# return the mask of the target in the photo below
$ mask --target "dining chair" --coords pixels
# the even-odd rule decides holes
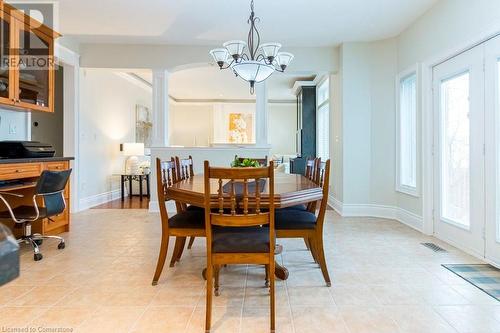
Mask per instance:
[[[277,238],[300,238],[304,239],[315,261],[320,267],[327,286],[331,286],[331,283],[326,263],[324,251],[323,230],[325,216],[327,204],[329,189],[330,159],[325,162],[318,162],[315,171],[315,181],[322,189],[322,197],[317,215],[315,211],[303,210],[282,209],[276,210],[275,216],[276,234]]]
[[[177,169],[177,178],[180,180],[186,180],[192,178],[194,175],[193,163],[193,159],[190,154],[189,157],[181,160],[178,156],[175,156],[175,160]],[[205,209],[202,207],[198,207],[196,206],[183,204],[181,203],[184,209],[189,210],[199,210],[203,211]],[[191,249],[195,239],[195,237],[190,237],[187,249]],[[185,239],[184,242],[185,244]]]
[[[227,168],[209,167],[209,161],[204,161],[205,215],[207,251],[206,326],[206,332],[210,331],[211,326],[212,294],[218,295],[220,267],[227,264],[253,264],[266,266],[266,275],[269,275],[270,283],[270,328],[273,333],[275,329],[275,299],[274,276],[275,260],[274,256],[275,242],[274,217],[274,166],[272,161],[268,167],[256,168]],[[267,185],[268,188],[268,196],[264,197],[260,194]],[[266,201],[266,209],[260,209]]]
[[[316,182],[316,170],[319,163],[321,162],[321,158],[313,158],[309,157],[306,161],[305,173],[304,176],[311,181]],[[282,209],[309,211],[314,213],[316,209],[316,202],[310,202],[312,203],[295,205],[290,207],[284,208]]]
[[[178,173],[174,157],[169,161],[161,161],[159,158],[156,159],[157,191],[161,221],[162,231],[160,250],[156,268],[152,283],[153,285],[157,285],[159,279],[163,269],[167,254],[170,235],[176,237],[176,242],[173,253],[171,263],[171,267],[180,258],[187,237],[205,237],[205,229],[204,214],[203,210],[185,210],[180,203],[176,202],[177,214],[169,218],[166,206],[166,202],[170,200],[167,195],[167,189],[179,181],[177,177]]]
[[[239,157],[238,155],[235,155],[235,160],[236,158],[239,162],[243,162],[245,159],[249,159],[257,161],[261,166],[267,166],[268,162],[268,157],[267,155],[263,158],[244,157]]]

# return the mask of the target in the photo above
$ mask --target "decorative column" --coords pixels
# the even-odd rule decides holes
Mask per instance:
[[[168,146],[169,142],[169,101],[168,87],[169,73],[164,69],[153,70],[153,80],[152,84],[153,92],[152,96],[153,100],[152,125],[153,125],[152,132],[152,145],[155,147],[161,147]]]
[[[256,132],[255,130],[256,138],[256,146],[269,146],[268,137],[268,91],[266,81],[256,84],[256,105],[255,120]]]

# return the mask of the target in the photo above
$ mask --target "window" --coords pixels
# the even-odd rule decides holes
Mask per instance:
[[[329,80],[327,77],[317,88],[317,103],[316,126],[316,134],[317,146],[316,144],[317,157],[319,157],[325,162],[329,157]]]
[[[417,74],[416,70],[411,70],[398,77],[398,94],[399,98],[398,109],[397,133],[398,137],[397,144],[397,164],[397,191],[416,196],[418,195],[417,182]]]

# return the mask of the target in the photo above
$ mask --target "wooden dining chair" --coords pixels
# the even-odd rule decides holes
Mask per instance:
[[[162,161],[158,158],[156,159],[157,191],[162,229],[161,245],[155,273],[153,279],[152,284],[157,285],[159,279],[167,256],[168,246],[170,236],[176,237],[176,242],[171,262],[171,267],[180,257],[187,237],[205,237],[205,229],[204,214],[203,210],[185,210],[181,204],[176,202],[177,214],[169,218],[165,204],[169,199],[167,195],[167,190],[178,181],[176,164],[174,158],[169,161]]]
[[[329,190],[330,159],[325,162],[321,162],[317,163],[315,174],[315,182],[322,187],[322,198],[317,216],[314,211],[292,210],[282,209],[276,210],[275,216],[276,234],[277,238],[301,238],[305,240],[314,259],[320,267],[327,286],[331,286],[331,283],[326,263],[324,251],[323,230]]]
[[[275,244],[274,217],[274,166],[272,161],[268,167],[256,168],[213,168],[209,166],[209,162],[205,161],[204,165],[205,187],[205,215],[207,251],[207,264],[206,313],[206,332],[210,332],[211,324],[212,298],[213,292],[218,295],[220,267],[227,264],[248,264],[265,265],[270,279],[270,304],[271,332],[275,331],[275,304],[274,275],[275,262],[274,253]],[[262,198],[261,191],[268,185],[268,196]],[[263,203],[267,203],[265,209],[261,209]]]
[[[177,178],[180,180],[186,180],[192,178],[194,175],[193,163],[193,159],[190,154],[189,157],[181,160],[178,156],[175,156],[175,160],[177,169]],[[203,211],[205,209],[202,207],[198,207],[196,206],[183,204],[181,203],[182,207],[187,210],[199,210]],[[187,249],[191,249],[195,239],[195,237],[190,237]],[[178,240],[181,242],[183,240]],[[184,242],[185,244],[185,239]]]
[[[314,182],[316,182],[316,172],[318,164],[321,162],[321,158],[311,158],[311,157],[306,160],[305,174],[303,175],[308,179]],[[295,205],[290,207],[284,208],[282,209],[290,209],[295,210],[310,211],[314,213],[317,207],[316,202],[310,202],[312,203]],[[307,246],[307,241],[306,244]]]
[[[239,157],[238,155],[235,155],[235,161],[236,159],[240,162],[243,162],[245,159],[249,159],[257,161],[261,166],[267,166],[268,162],[268,157],[267,155],[263,158],[244,157]]]

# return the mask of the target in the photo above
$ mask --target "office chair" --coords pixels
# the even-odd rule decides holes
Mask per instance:
[[[25,195],[15,193],[5,192],[0,192],[0,199],[7,208],[7,211],[0,212],[0,219],[12,219],[17,226],[23,227],[23,236],[16,242],[21,243],[31,244],[34,252],[34,260],[38,261],[43,258],[39,248],[44,239],[54,239],[59,240],[58,249],[65,249],[65,244],[64,239],[58,236],[35,234],[31,234],[31,226],[33,222],[40,221],[44,219],[51,219],[51,217],[61,214],[66,208],[66,204],[63,193],[70,176],[72,169],[61,171],[43,171],[35,186],[32,202],[32,206],[23,205],[13,208],[4,197],[11,196],[21,198]],[[36,200],[43,197],[44,206],[39,207]]]

